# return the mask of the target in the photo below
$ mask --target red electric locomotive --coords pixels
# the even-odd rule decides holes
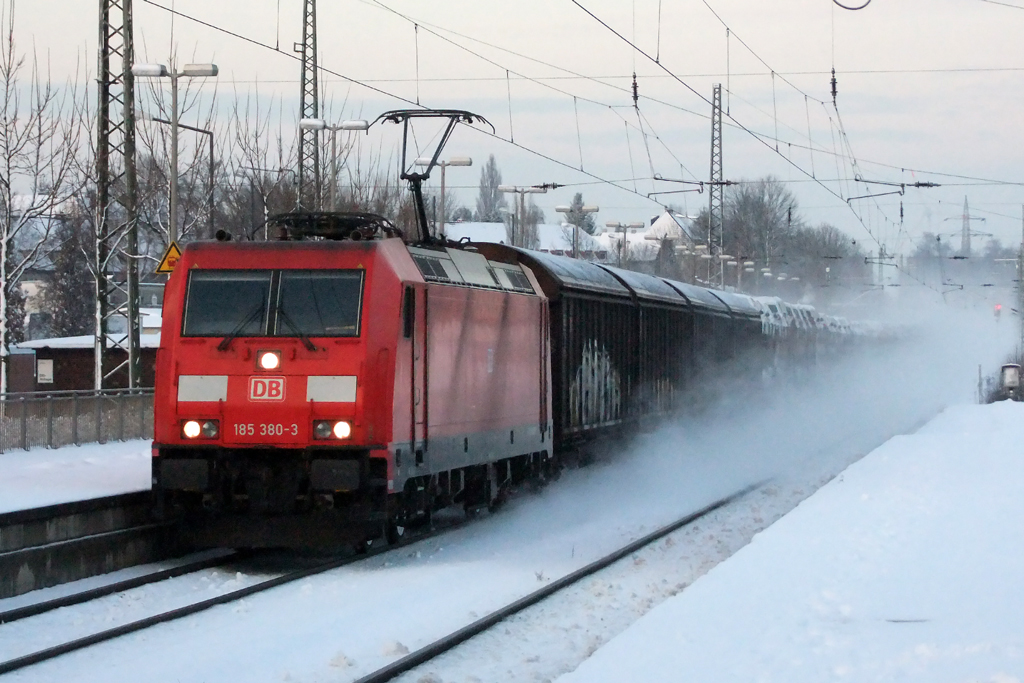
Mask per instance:
[[[494,262],[475,252],[441,247],[409,247],[396,237],[378,239],[189,244],[166,287],[162,340],[157,362],[153,487],[168,505],[201,514],[200,536],[209,541],[237,546],[303,544],[369,537],[384,528],[393,534],[440,503],[461,502],[468,506],[490,504],[503,487],[541,467],[551,449],[546,301],[530,271],[517,265]],[[353,217],[313,216],[344,233],[354,222]],[[377,219],[363,216],[356,221],[365,233]]]
[[[529,268],[490,260],[475,251],[439,244],[424,233],[406,241],[386,219],[368,214],[295,213],[279,217],[283,240],[275,242],[212,242],[188,244],[166,287],[161,345],[157,355],[153,478],[158,510],[165,516],[184,514],[186,536],[198,545],[315,547],[371,539],[383,532],[392,539],[439,507],[460,502],[470,509],[492,503],[510,485],[545,469],[551,452],[550,366],[546,300]],[[410,177],[423,219],[419,184],[424,175]]]

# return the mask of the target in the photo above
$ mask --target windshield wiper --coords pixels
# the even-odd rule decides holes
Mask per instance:
[[[312,352],[316,352],[317,348],[305,333],[300,330],[299,328],[285,312],[283,307],[278,307],[278,317],[282,320],[297,334],[307,349]]]
[[[264,302],[259,302],[255,308],[218,344],[217,349],[221,351],[226,351],[232,341],[240,335],[242,331],[247,325],[255,320],[262,310],[264,306]]]

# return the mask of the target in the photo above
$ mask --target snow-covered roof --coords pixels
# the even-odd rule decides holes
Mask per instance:
[[[692,243],[697,241],[693,235],[693,227],[691,219],[681,215],[666,211],[656,218],[644,235],[653,240],[661,240],[665,239],[680,240]]]
[[[92,348],[94,343],[95,335],[85,335],[31,340],[16,344],[13,348],[28,350],[47,348],[56,349],[69,349]],[[162,322],[162,311],[158,308],[145,307],[139,309],[141,326],[140,343],[143,348],[158,348],[160,339],[160,329]],[[116,333],[108,334],[108,340],[120,342],[123,338],[123,334]],[[145,332],[148,330],[157,330],[154,332]],[[124,323],[123,317],[120,323]]]
[[[696,241],[692,233],[692,221],[684,216],[666,211],[649,225],[620,231],[599,226],[597,235],[592,235],[579,230],[578,247],[582,257],[588,260],[608,262],[617,262],[621,239],[625,236],[626,257],[633,261],[652,261],[656,259],[661,248],[661,240],[670,239],[692,244]],[[509,243],[505,223],[457,222],[445,225],[446,236],[451,240],[469,239],[474,242]],[[568,225],[538,224],[537,229],[539,246],[535,250],[559,255],[573,253],[573,227]]]
[[[467,239],[473,242],[496,243],[508,244],[509,240],[505,223],[465,222],[445,224],[445,232],[448,239],[455,241]],[[537,231],[539,244],[536,250],[556,254],[571,253],[573,249],[573,230],[571,226],[547,224],[538,224]],[[607,246],[597,239],[584,231],[579,230],[578,247],[582,255],[590,260],[603,260],[608,258]]]
[[[94,335],[82,335],[79,336],[43,339],[26,341],[15,345],[18,349],[80,349],[93,348],[95,339]],[[160,332],[140,334],[140,348],[158,348],[160,341]],[[109,343],[112,345],[123,340],[123,335],[112,334],[108,336]]]

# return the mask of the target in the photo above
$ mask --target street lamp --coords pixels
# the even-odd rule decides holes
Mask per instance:
[[[519,195],[519,233],[524,232],[526,212],[525,205],[525,194],[542,193],[547,193],[547,188],[543,187],[525,186],[516,186],[500,185],[497,189],[502,193]],[[528,246],[518,244],[522,239],[522,235],[516,232],[515,222],[513,223],[512,242],[512,246]]]
[[[178,81],[179,77],[196,78],[216,77],[218,73],[218,67],[214,64],[185,64],[181,71],[170,70],[163,64],[136,64],[131,67],[133,76],[141,78],[170,78],[172,94],[171,143],[171,166],[169,216],[169,240],[172,244],[177,238],[178,166],[177,158],[178,152],[178,141],[179,115],[177,102],[178,98]]]
[[[214,194],[215,172],[214,147],[214,135],[213,131],[185,124],[179,122],[178,127],[208,136],[209,152],[209,184],[208,207],[208,226],[210,235],[214,235]],[[143,115],[150,121],[167,125],[173,125],[172,121],[147,115]]]
[[[618,262],[617,264],[620,268],[622,264],[623,252],[627,234],[630,229],[634,230],[644,228],[646,224],[645,222],[637,222],[623,223],[612,221],[608,221],[605,225],[617,232],[621,232],[623,236],[619,237]]]
[[[579,207],[575,212],[571,206],[561,205],[555,207],[555,211],[566,214],[568,220],[568,214],[573,213],[577,213],[583,215],[595,213],[599,211],[599,207],[595,205],[587,205]],[[579,258],[579,251],[578,247],[579,235],[579,226],[570,222],[573,227],[573,258]]]
[[[328,125],[326,120],[318,118],[302,118],[299,123],[300,129],[315,131],[329,130],[331,134],[331,153],[332,179],[330,191],[330,204],[332,212],[337,210],[336,199],[337,178],[338,172],[337,163],[336,134],[337,130],[358,131],[368,131],[369,123],[365,120],[346,120],[335,126]]]
[[[445,169],[449,166],[472,166],[472,159],[468,157],[453,157],[445,161],[439,160],[433,164],[441,168],[441,201],[440,224],[438,231],[438,236],[444,240],[444,233],[446,210],[445,190],[446,186],[445,181]],[[418,158],[415,162],[416,166],[427,167],[431,165],[431,158]]]

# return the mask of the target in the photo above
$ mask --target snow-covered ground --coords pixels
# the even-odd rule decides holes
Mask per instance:
[[[705,592],[723,598],[709,617],[704,606],[690,613],[707,667],[679,680],[758,679],[756,664],[777,650],[815,665],[828,649],[870,659],[854,642],[869,614],[895,630],[939,624],[949,596],[928,603],[925,581],[907,590],[882,582],[904,567],[899,561],[883,562],[878,553],[893,547],[909,562],[917,535],[933,550],[926,559],[938,562],[957,552],[946,541],[952,500],[926,500],[931,491],[948,496],[944,475],[994,494],[970,502],[979,508],[1000,504],[1008,511],[977,530],[996,534],[988,547],[978,539],[968,550],[1000,557],[994,550],[1012,542],[1005,523],[1020,513],[1000,492],[1021,484],[1003,469],[1016,462],[981,455],[983,441],[958,471],[953,450],[933,457],[918,491],[913,467],[888,468],[874,461],[902,462],[923,437],[936,449],[962,447],[984,431],[976,422],[1017,406],[956,409],[916,437],[896,439],[850,471],[866,471],[848,502],[861,508],[842,509],[841,500],[815,511],[817,537],[775,545],[775,563],[791,562],[794,585],[811,589],[815,569],[838,557],[837,581],[859,567],[859,586],[880,586],[873,613],[842,590],[803,601],[819,611],[798,615],[800,604],[771,600],[787,586],[779,570],[766,580],[771,562],[758,560],[737,571],[722,563],[827,481],[895,435],[914,432],[948,404],[970,402],[979,363],[998,364],[1003,346],[991,329],[962,325],[963,334],[935,334],[900,345],[870,346],[812,378],[763,394],[743,386],[725,390],[714,404],[608,451],[614,456],[568,473],[538,494],[519,496],[501,511],[439,537],[54,660],[8,676],[17,681],[351,681],[720,496],[769,477],[772,483],[478,638],[402,679],[407,682],[552,680],[582,667],[574,680],[587,680],[587,666],[605,670],[615,680],[642,680],[644,676],[613,668],[615,642],[674,604]],[[269,573],[263,565],[236,563],[0,627],[0,661],[256,581]],[[969,591],[958,595],[955,582],[945,587],[963,606],[1016,589],[1008,560]],[[654,653],[662,643],[650,633],[634,638],[628,661],[652,665],[651,676],[673,671],[671,655]],[[830,523],[840,536],[869,502],[907,490],[903,505],[880,508],[859,527],[855,546],[828,541]],[[750,585],[710,592],[719,570],[735,572]],[[1008,641],[981,632],[963,648],[1005,648]],[[55,470],[83,471],[84,465],[69,460],[41,472],[49,478]],[[941,431],[951,416],[960,415],[962,436]],[[739,589],[765,592],[764,602],[736,599]],[[817,679],[840,675],[825,664],[812,670]],[[941,638],[932,641],[936,659],[950,656]],[[774,528],[734,558],[763,547]],[[713,662],[715,642],[730,649],[727,658]],[[760,618],[759,627],[736,627],[731,609],[736,620]],[[885,676],[859,667],[853,680]],[[992,657],[997,666],[989,676],[1011,671]],[[846,474],[825,490],[849,485]],[[847,618],[854,633],[837,633]],[[1016,439],[1005,428],[996,439]]]
[[[124,442],[112,442],[105,444],[88,444],[57,449],[35,448],[28,451],[19,450],[0,453],[0,513],[150,489],[151,450],[149,441],[135,440]]]
[[[559,683],[618,681],[776,681],[791,683],[832,680],[1012,683],[1024,680],[1024,462],[1021,444],[1024,404],[1006,402],[987,406],[960,406],[946,411],[914,435],[895,438],[851,467],[681,594],[660,605],[598,651]]]

